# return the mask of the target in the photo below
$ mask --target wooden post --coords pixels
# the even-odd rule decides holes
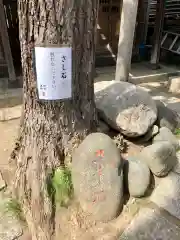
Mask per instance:
[[[142,44],[146,44],[146,43],[148,28],[149,17],[150,3],[151,0],[139,0],[138,12],[137,17],[137,22],[138,24],[136,32],[135,41],[135,48],[136,60],[140,60],[139,49],[139,45]]]
[[[154,44],[152,50],[150,63],[152,68],[155,69],[159,68],[160,51],[161,45],[161,41],[163,28],[164,20],[165,2],[165,0],[159,0],[158,2],[157,0],[156,13],[155,25],[154,38]]]
[[[15,81],[16,79],[16,77],[14,67],[11,51],[9,40],[9,38],[7,28],[6,20],[5,16],[4,9],[3,1],[1,0],[0,1],[0,36],[2,41],[2,45],[5,57],[6,62],[7,64],[9,76],[9,80],[11,81]]]
[[[134,34],[135,30],[137,13],[138,5],[138,0],[123,0],[122,6],[121,17],[120,26],[119,37],[118,50],[116,68],[116,73],[115,80],[118,81],[128,81],[131,63],[132,51],[134,38]]]
[[[0,41],[0,61],[3,61],[4,60],[4,56],[3,52],[1,38]]]

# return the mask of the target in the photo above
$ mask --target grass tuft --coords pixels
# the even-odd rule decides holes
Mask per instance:
[[[177,128],[175,131],[175,135],[178,136],[180,136],[180,128]]]
[[[55,170],[54,175],[52,179],[52,185],[55,191],[55,200],[57,205],[62,206],[63,206],[67,207],[69,202],[71,199],[73,195],[73,186],[71,176],[71,171],[67,168],[59,168]]]

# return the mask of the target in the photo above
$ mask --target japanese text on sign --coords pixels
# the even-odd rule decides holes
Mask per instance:
[[[71,84],[72,80],[72,49],[68,47],[52,47],[54,48],[46,47],[35,47],[36,68],[37,80],[39,99],[50,100],[54,100],[71,98],[71,94],[72,88]]]

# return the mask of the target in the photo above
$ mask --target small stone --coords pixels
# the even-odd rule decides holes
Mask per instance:
[[[124,173],[125,185],[126,185],[129,192],[130,196],[135,197],[143,197],[145,194],[150,184],[150,171],[147,165],[144,163],[143,162],[131,157],[130,159],[129,157],[125,163],[124,169]]]
[[[88,135],[85,139],[74,152],[72,156],[72,178],[74,189],[75,195],[79,201],[82,208],[85,212],[90,214],[97,220],[105,222],[114,218],[118,215],[123,203],[123,161],[121,158],[119,151],[116,146],[112,139],[108,136],[102,133],[95,133]]]
[[[169,80],[169,91],[173,93],[180,93],[180,77],[171,77]]]
[[[156,125],[155,124],[152,128],[151,133],[151,138],[152,138],[157,135],[159,131],[159,127]]]
[[[162,177],[167,175],[171,169],[175,166],[177,162],[176,153],[174,146],[170,143],[166,141],[159,141],[161,142],[157,142],[147,147],[145,147],[139,155],[139,159],[147,164],[150,169],[152,172],[154,174],[159,177]]]
[[[0,191],[4,189],[6,186],[6,184],[4,180],[1,172],[0,173]]]
[[[143,136],[152,127],[155,122],[157,118],[157,109],[156,104],[150,95],[145,91],[141,88],[137,86],[127,82],[119,81],[101,81],[94,84],[95,94],[95,100],[96,106],[102,119],[108,123],[111,127],[128,137],[136,137]]]
[[[175,148],[177,150],[178,150],[180,146],[179,147],[179,142],[175,135],[166,127],[161,127],[163,128],[160,128],[159,134],[156,135],[153,140],[154,143],[161,141],[167,141],[171,143]]]
[[[159,127],[165,127],[169,128],[173,133],[175,129],[178,128],[178,127],[180,123],[180,118],[178,114],[173,110],[164,105],[164,103],[160,101],[156,101],[157,108],[158,110],[158,114],[157,123]]]
[[[180,219],[180,175],[179,175],[175,173],[171,172],[168,176],[162,179],[161,180],[159,184],[153,192],[151,197],[150,200],[155,203],[158,207],[163,208],[167,211],[172,215],[179,219]]]
[[[140,211],[135,217],[133,220],[124,232],[120,237],[119,240],[179,240],[180,238],[180,228],[171,222],[167,220],[161,212],[160,210],[156,210],[148,208],[144,208],[140,210]]]

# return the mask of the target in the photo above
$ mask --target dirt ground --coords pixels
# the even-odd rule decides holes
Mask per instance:
[[[6,182],[9,183],[10,179],[12,178],[11,173],[11,171],[9,167],[8,161],[15,142],[15,140],[17,136],[19,127],[19,119],[15,119],[15,120],[0,122],[0,134],[1,138],[0,149],[0,169]]]

